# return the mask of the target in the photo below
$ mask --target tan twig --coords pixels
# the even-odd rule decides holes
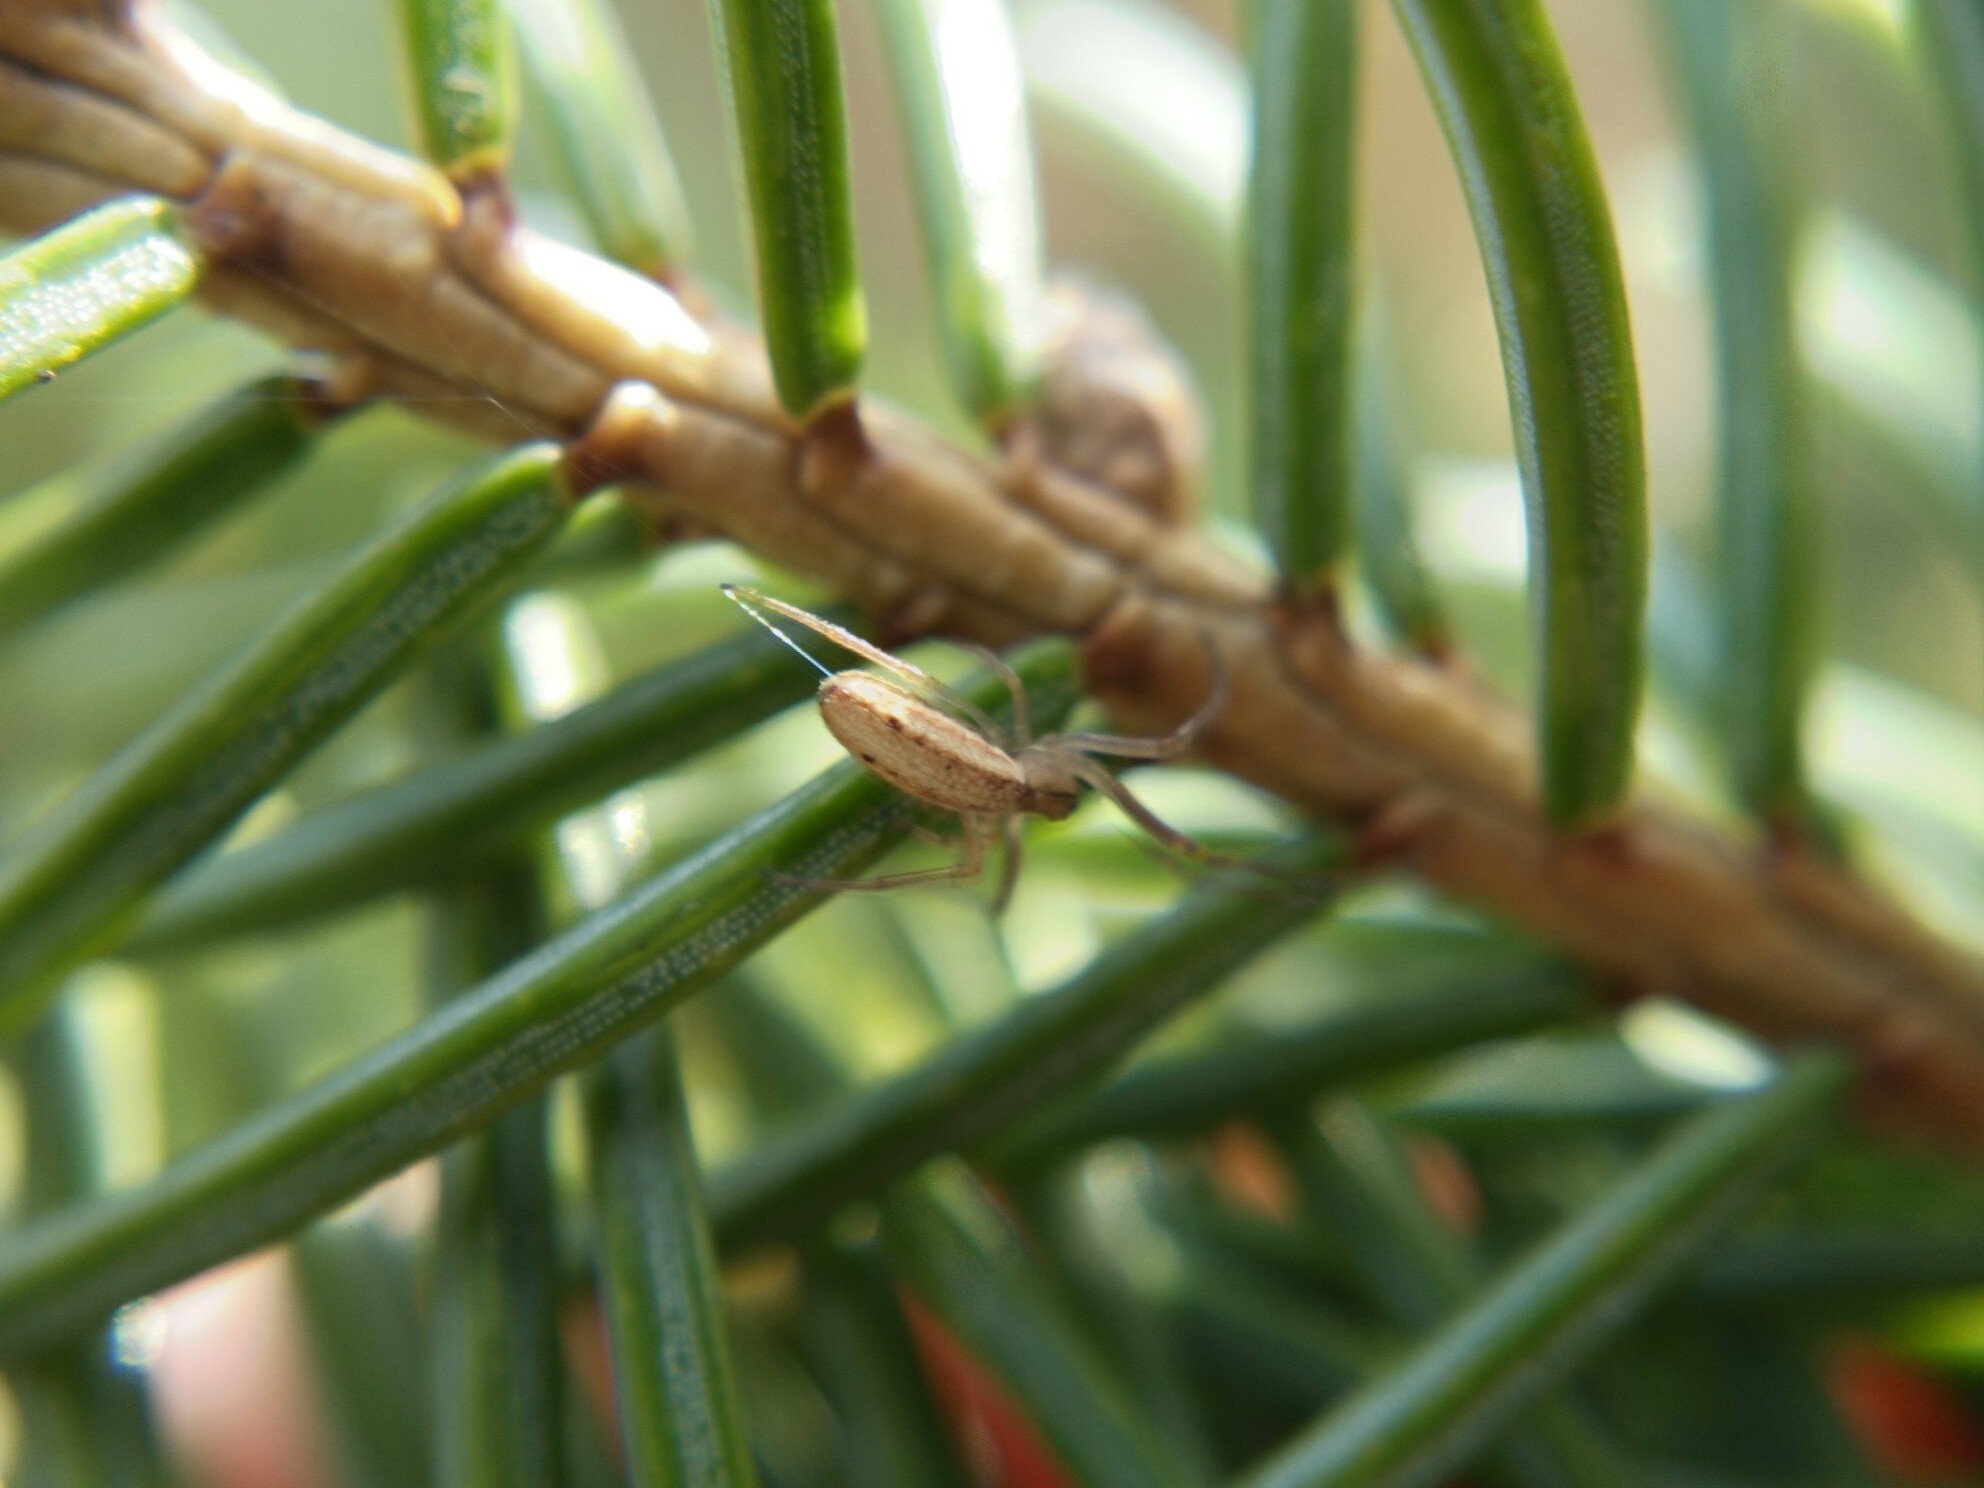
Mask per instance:
[[[693,322],[663,289],[514,231],[500,200],[461,198],[437,175],[287,110],[200,55],[160,21],[113,5],[0,0],[0,210],[13,230],[38,230],[103,196],[142,187],[178,195],[211,262],[208,300],[292,342],[338,358],[342,387],[432,399],[435,411],[512,438],[521,426],[562,435],[593,474],[640,480],[658,512],[731,537],[868,605],[904,633],[937,630],[994,645],[1044,631],[1083,637],[1089,686],[1132,731],[1173,730],[1207,693],[1209,653],[1228,667],[1230,700],[1202,747],[1217,765],[1356,829],[1371,865],[1402,869],[1530,928],[1612,976],[1621,990],[1675,993],[1776,1039],[1832,1038],[1860,1051],[1877,1111],[1893,1123],[1984,1155],[1984,974],[1852,878],[1806,856],[1739,839],[1640,802],[1604,833],[1566,843],[1539,816],[1522,721],[1463,677],[1410,660],[1352,649],[1330,615],[1281,610],[1258,580],[1170,521],[1167,501],[1129,498],[1059,470],[1023,439],[1004,463],[985,462],[872,405],[852,430],[801,432],[775,408],[760,348],[746,336]]]

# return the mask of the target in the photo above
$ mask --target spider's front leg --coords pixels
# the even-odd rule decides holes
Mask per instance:
[[[767,869],[766,876],[776,882],[796,887],[824,891],[875,892],[919,885],[973,881],[982,874],[991,818],[960,812],[963,829],[963,853],[959,860],[948,867],[881,875],[863,879],[822,879]]]
[[[1212,682],[1206,700],[1195,713],[1170,734],[1154,736],[1133,736],[1088,732],[1059,733],[1041,741],[1043,747],[1067,748],[1082,756],[1098,754],[1157,763],[1182,757],[1203,737],[1224,710],[1230,696],[1230,677],[1209,634],[1204,638],[1212,664]]]

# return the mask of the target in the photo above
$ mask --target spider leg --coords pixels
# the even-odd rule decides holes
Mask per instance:
[[[1097,761],[1080,757],[1073,765],[1074,773],[1083,781],[1113,802],[1140,827],[1158,842],[1182,855],[1205,861],[1213,861],[1221,856],[1189,836],[1166,823],[1134,796],[1108,768]]]
[[[1081,759],[1073,766],[1077,776],[1113,802],[1137,825],[1163,846],[1179,854],[1212,867],[1269,870],[1250,859],[1217,852],[1165,822],[1140,801],[1106,766],[1095,760]]]
[[[746,586],[721,585],[723,593],[769,628],[776,629],[754,610],[760,606],[810,629],[857,656],[892,673],[987,732],[988,736],[996,737],[1000,730],[984,711],[921,668],[886,651],[836,623]]]
[[[1243,892],[1268,894],[1284,902],[1318,908],[1330,895],[1343,887],[1347,876],[1341,873],[1321,873],[1292,871],[1254,857],[1242,857],[1209,851],[1202,858],[1181,857],[1150,838],[1134,838],[1135,843],[1144,856],[1187,886],[1222,882],[1217,876],[1208,881],[1207,875],[1245,875],[1264,882],[1249,885]],[[1236,891],[1241,891],[1239,885],[1231,879],[1224,880]]]
[[[950,835],[941,829],[925,825],[920,822],[912,822],[908,828],[910,835],[919,841],[937,846],[957,846],[963,839]]]
[[[964,832],[962,857],[956,863],[944,868],[910,871],[855,880],[820,879],[768,869],[764,873],[773,881],[801,888],[841,892],[876,892],[918,885],[970,881],[982,873],[987,835],[984,818],[973,815],[963,815]]]
[[[1212,684],[1206,700],[1194,714],[1170,734],[1158,736],[1130,736],[1085,732],[1059,734],[1042,741],[1042,745],[1067,746],[1082,752],[1105,754],[1121,758],[1154,761],[1170,760],[1188,752],[1215,722],[1230,698],[1230,676],[1208,635],[1205,642],[1212,661]]]
[[[1022,836],[1021,819],[1016,813],[1000,818],[1000,834],[1002,850],[1002,865],[997,889],[990,905],[991,913],[995,919],[1003,915],[1008,906],[1016,884],[1022,853]]]
[[[985,666],[1001,679],[1009,694],[1012,706],[1011,751],[1016,752],[1029,746],[1032,742],[1029,701],[1022,681],[1015,670],[998,654],[983,646],[972,644],[966,646]]]
[[[1293,872],[1253,857],[1242,857],[1216,851],[1166,823],[1141,802],[1101,762],[1082,758],[1073,767],[1078,777],[1112,801],[1159,845],[1208,868],[1242,871],[1313,893],[1331,891],[1341,887],[1345,876],[1339,873],[1318,874]]]

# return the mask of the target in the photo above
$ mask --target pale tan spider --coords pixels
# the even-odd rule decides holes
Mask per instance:
[[[1012,696],[1011,732],[931,675],[826,619],[751,589],[724,585],[724,594],[825,675],[817,695],[823,720],[834,737],[872,774],[916,799],[958,814],[964,827],[963,856],[950,867],[889,874],[860,880],[806,881],[811,886],[863,892],[974,879],[980,875],[995,823],[1006,852],[993,912],[1002,912],[1014,887],[1020,855],[1019,818],[1029,814],[1060,821],[1073,813],[1083,783],[1104,794],[1159,843],[1185,856],[1216,864],[1232,862],[1157,818],[1094,755],[1158,762],[1173,759],[1190,750],[1226,704],[1226,677],[1217,666],[1207,702],[1174,733],[1151,738],[1071,731],[1033,740],[1024,685],[1010,666],[992,652],[972,647],[1003,680]],[[765,609],[798,623],[919,688],[929,700],[884,677],[857,670],[829,671],[767,617]]]

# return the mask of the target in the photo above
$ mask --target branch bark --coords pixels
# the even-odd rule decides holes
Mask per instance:
[[[106,197],[138,189],[179,199],[209,267],[208,303],[330,360],[340,397],[403,396],[499,438],[554,433],[594,478],[639,481],[655,511],[686,532],[720,532],[871,607],[899,634],[941,632],[996,645],[1048,631],[1083,638],[1089,687],[1130,729],[1169,730],[1207,695],[1214,650],[1231,677],[1231,701],[1204,745],[1211,762],[1353,829],[1371,870],[1402,870],[1530,928],[1613,978],[1621,994],[1673,993],[1780,1042],[1823,1038],[1849,1047],[1864,1063],[1870,1109],[1886,1124],[1984,1156],[1984,969],[1928,934],[1866,884],[1807,853],[1741,839],[1639,799],[1607,831],[1569,841],[1550,831],[1539,808],[1526,725],[1461,673],[1350,646],[1331,614],[1278,606],[1261,577],[1222,558],[1162,502],[1097,485],[1022,443],[996,463],[959,450],[871,402],[855,417],[804,430],[779,412],[760,345],[745,334],[692,317],[667,290],[516,228],[498,191],[462,197],[438,174],[293,111],[202,53],[148,8],[65,0],[0,0],[0,217],[12,231],[38,231]]]

